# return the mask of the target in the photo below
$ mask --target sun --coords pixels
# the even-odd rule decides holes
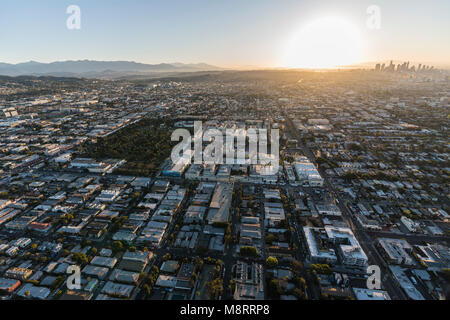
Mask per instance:
[[[334,68],[359,62],[362,54],[362,40],[360,32],[358,28],[344,19],[333,17],[328,17],[313,21],[303,26],[291,39],[288,44],[282,59],[282,66],[292,68]]]

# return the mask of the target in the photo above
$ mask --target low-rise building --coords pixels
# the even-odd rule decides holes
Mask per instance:
[[[264,276],[262,264],[254,263],[249,264],[245,262],[238,261],[236,268],[236,285],[234,293],[234,300],[264,300]]]

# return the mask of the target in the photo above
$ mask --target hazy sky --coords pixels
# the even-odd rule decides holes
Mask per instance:
[[[286,49],[286,44],[293,34],[310,21],[326,16],[332,16],[347,20],[359,28],[365,44],[363,60],[368,61],[394,59],[450,65],[450,0],[352,0],[136,0],[0,0],[0,62],[16,63],[32,60],[43,62],[86,59],[97,60],[129,60],[147,63],[176,62],[194,63],[204,62],[221,66],[260,66],[275,67],[280,65],[280,58]],[[70,30],[66,27],[67,7],[74,4],[81,8],[81,30]],[[366,10],[369,5],[378,5],[381,10],[381,29],[372,31],[366,25],[367,15]]]

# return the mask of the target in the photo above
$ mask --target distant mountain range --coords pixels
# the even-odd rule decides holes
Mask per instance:
[[[173,63],[147,64],[125,61],[102,61],[80,60],[78,61],[66,61],[46,63],[41,63],[33,61],[15,64],[0,63],[0,75],[13,76],[27,75],[42,76],[76,77],[97,78],[116,78],[133,75],[143,75],[157,73],[180,72],[216,71],[225,69],[219,67],[203,63],[193,64]]]

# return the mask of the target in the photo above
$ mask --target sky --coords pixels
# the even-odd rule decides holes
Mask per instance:
[[[362,45],[360,54],[354,63],[390,60],[402,60],[450,66],[450,0],[352,0],[138,0],[0,0],[0,62],[15,63],[30,61],[47,62],[69,60],[123,60],[154,64],[178,62],[189,63],[207,63],[224,67],[283,67],[283,59],[294,36],[311,22],[324,17],[334,17],[347,21],[359,31]],[[81,25],[79,30],[68,30],[66,22],[70,15],[66,13],[68,5],[77,5],[81,10]],[[369,28],[366,23],[369,16],[366,10],[371,5],[377,5],[380,10],[380,29]]]

